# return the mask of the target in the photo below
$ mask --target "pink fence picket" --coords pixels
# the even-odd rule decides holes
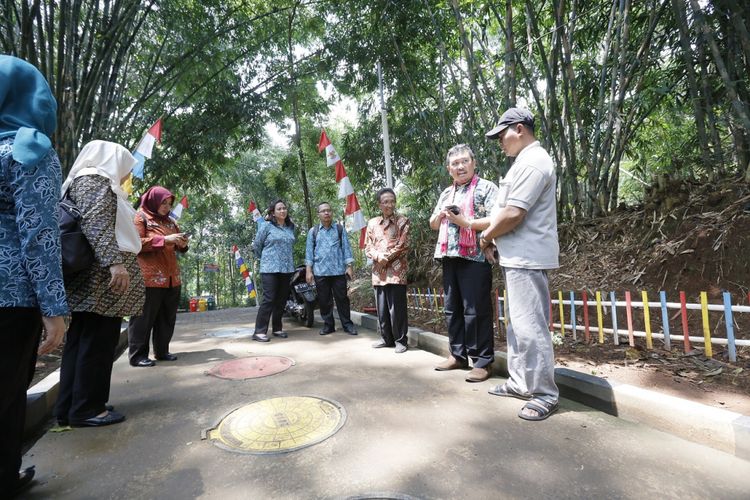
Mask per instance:
[[[683,332],[683,344],[684,352],[687,353],[691,350],[689,335],[686,300],[686,296],[684,291],[680,291],[681,316]]]
[[[629,346],[634,347],[635,346],[633,325],[632,310],[632,304],[630,291],[625,291],[626,305],[626,316],[627,320],[628,330]]]

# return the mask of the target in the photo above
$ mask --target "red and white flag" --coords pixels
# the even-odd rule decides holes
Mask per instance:
[[[155,141],[161,143],[161,135],[162,123],[160,117],[149,129],[144,135],[132,155],[136,158],[137,162],[132,171],[132,176],[136,177],[143,180],[144,176],[144,166],[146,158],[151,158]],[[128,191],[130,195],[132,189]]]
[[[161,135],[162,123],[160,117],[149,129],[146,134],[145,134],[136,148],[136,152],[141,154],[147,158],[151,158],[154,144],[157,142],[161,143]]]
[[[183,196],[179,203],[173,208],[171,214],[173,218],[178,219],[181,217],[183,210],[189,207],[187,196]]]
[[[262,216],[255,203],[254,200],[251,200],[248,207],[248,212],[252,214],[253,219],[256,223],[260,220],[262,220]]]
[[[338,194],[338,198],[346,200],[345,209],[345,224],[348,232],[360,231],[360,238],[359,247],[364,249],[365,234],[367,223],[358,201],[352,185],[347,175],[342,161],[328,138],[324,129],[322,129],[318,147],[321,153],[325,148],[327,160],[327,166],[335,166],[336,181],[339,187]]]

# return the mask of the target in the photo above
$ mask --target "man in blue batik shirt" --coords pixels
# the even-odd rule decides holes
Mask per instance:
[[[329,203],[323,202],[318,205],[318,213],[320,224],[312,227],[307,236],[305,261],[306,267],[306,280],[309,284],[316,283],[320,310],[325,326],[319,331],[320,335],[326,335],[335,331],[335,325],[332,310],[334,299],[343,329],[350,335],[358,335],[350,316],[350,304],[347,294],[347,280],[353,277],[352,264],[354,260],[346,232],[340,224],[333,224],[332,211]]]

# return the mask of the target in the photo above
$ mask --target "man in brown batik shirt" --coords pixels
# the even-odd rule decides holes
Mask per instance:
[[[409,220],[407,217],[396,213],[396,193],[390,188],[382,188],[376,195],[382,216],[372,218],[368,223],[366,234],[365,250],[367,257],[373,261],[372,282],[376,293],[378,318],[382,340],[373,345],[374,348],[395,347],[395,353],[404,353],[407,349],[407,340],[408,324],[406,286]]]

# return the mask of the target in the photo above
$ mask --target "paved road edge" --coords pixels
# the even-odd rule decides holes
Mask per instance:
[[[633,386],[610,381],[597,377],[565,368],[555,368],[555,378],[561,392],[561,396],[625,420],[641,424],[736,456],[750,461],[750,417],[727,410],[715,408]],[[59,368],[27,391],[27,407],[25,435],[32,435],[48,422],[59,391]],[[431,332],[409,327],[409,347],[415,347],[445,357],[449,354],[447,337]],[[377,318],[372,315],[351,311],[352,320],[360,326],[377,331]],[[507,377],[507,356],[505,352],[496,351],[493,372]],[[116,357],[120,355],[127,346],[127,330],[122,329]]]
[[[750,459],[750,417],[731,411],[717,408],[625,384],[610,381],[591,375],[560,367],[555,369],[555,379],[560,389],[561,396],[625,420],[637,423],[701,444],[732,454],[743,459]],[[409,345],[445,357],[449,354],[447,337],[431,332],[409,327]],[[352,320],[363,327],[377,331],[377,318],[369,314],[352,312]],[[507,377],[507,353],[496,351],[493,372]]]

